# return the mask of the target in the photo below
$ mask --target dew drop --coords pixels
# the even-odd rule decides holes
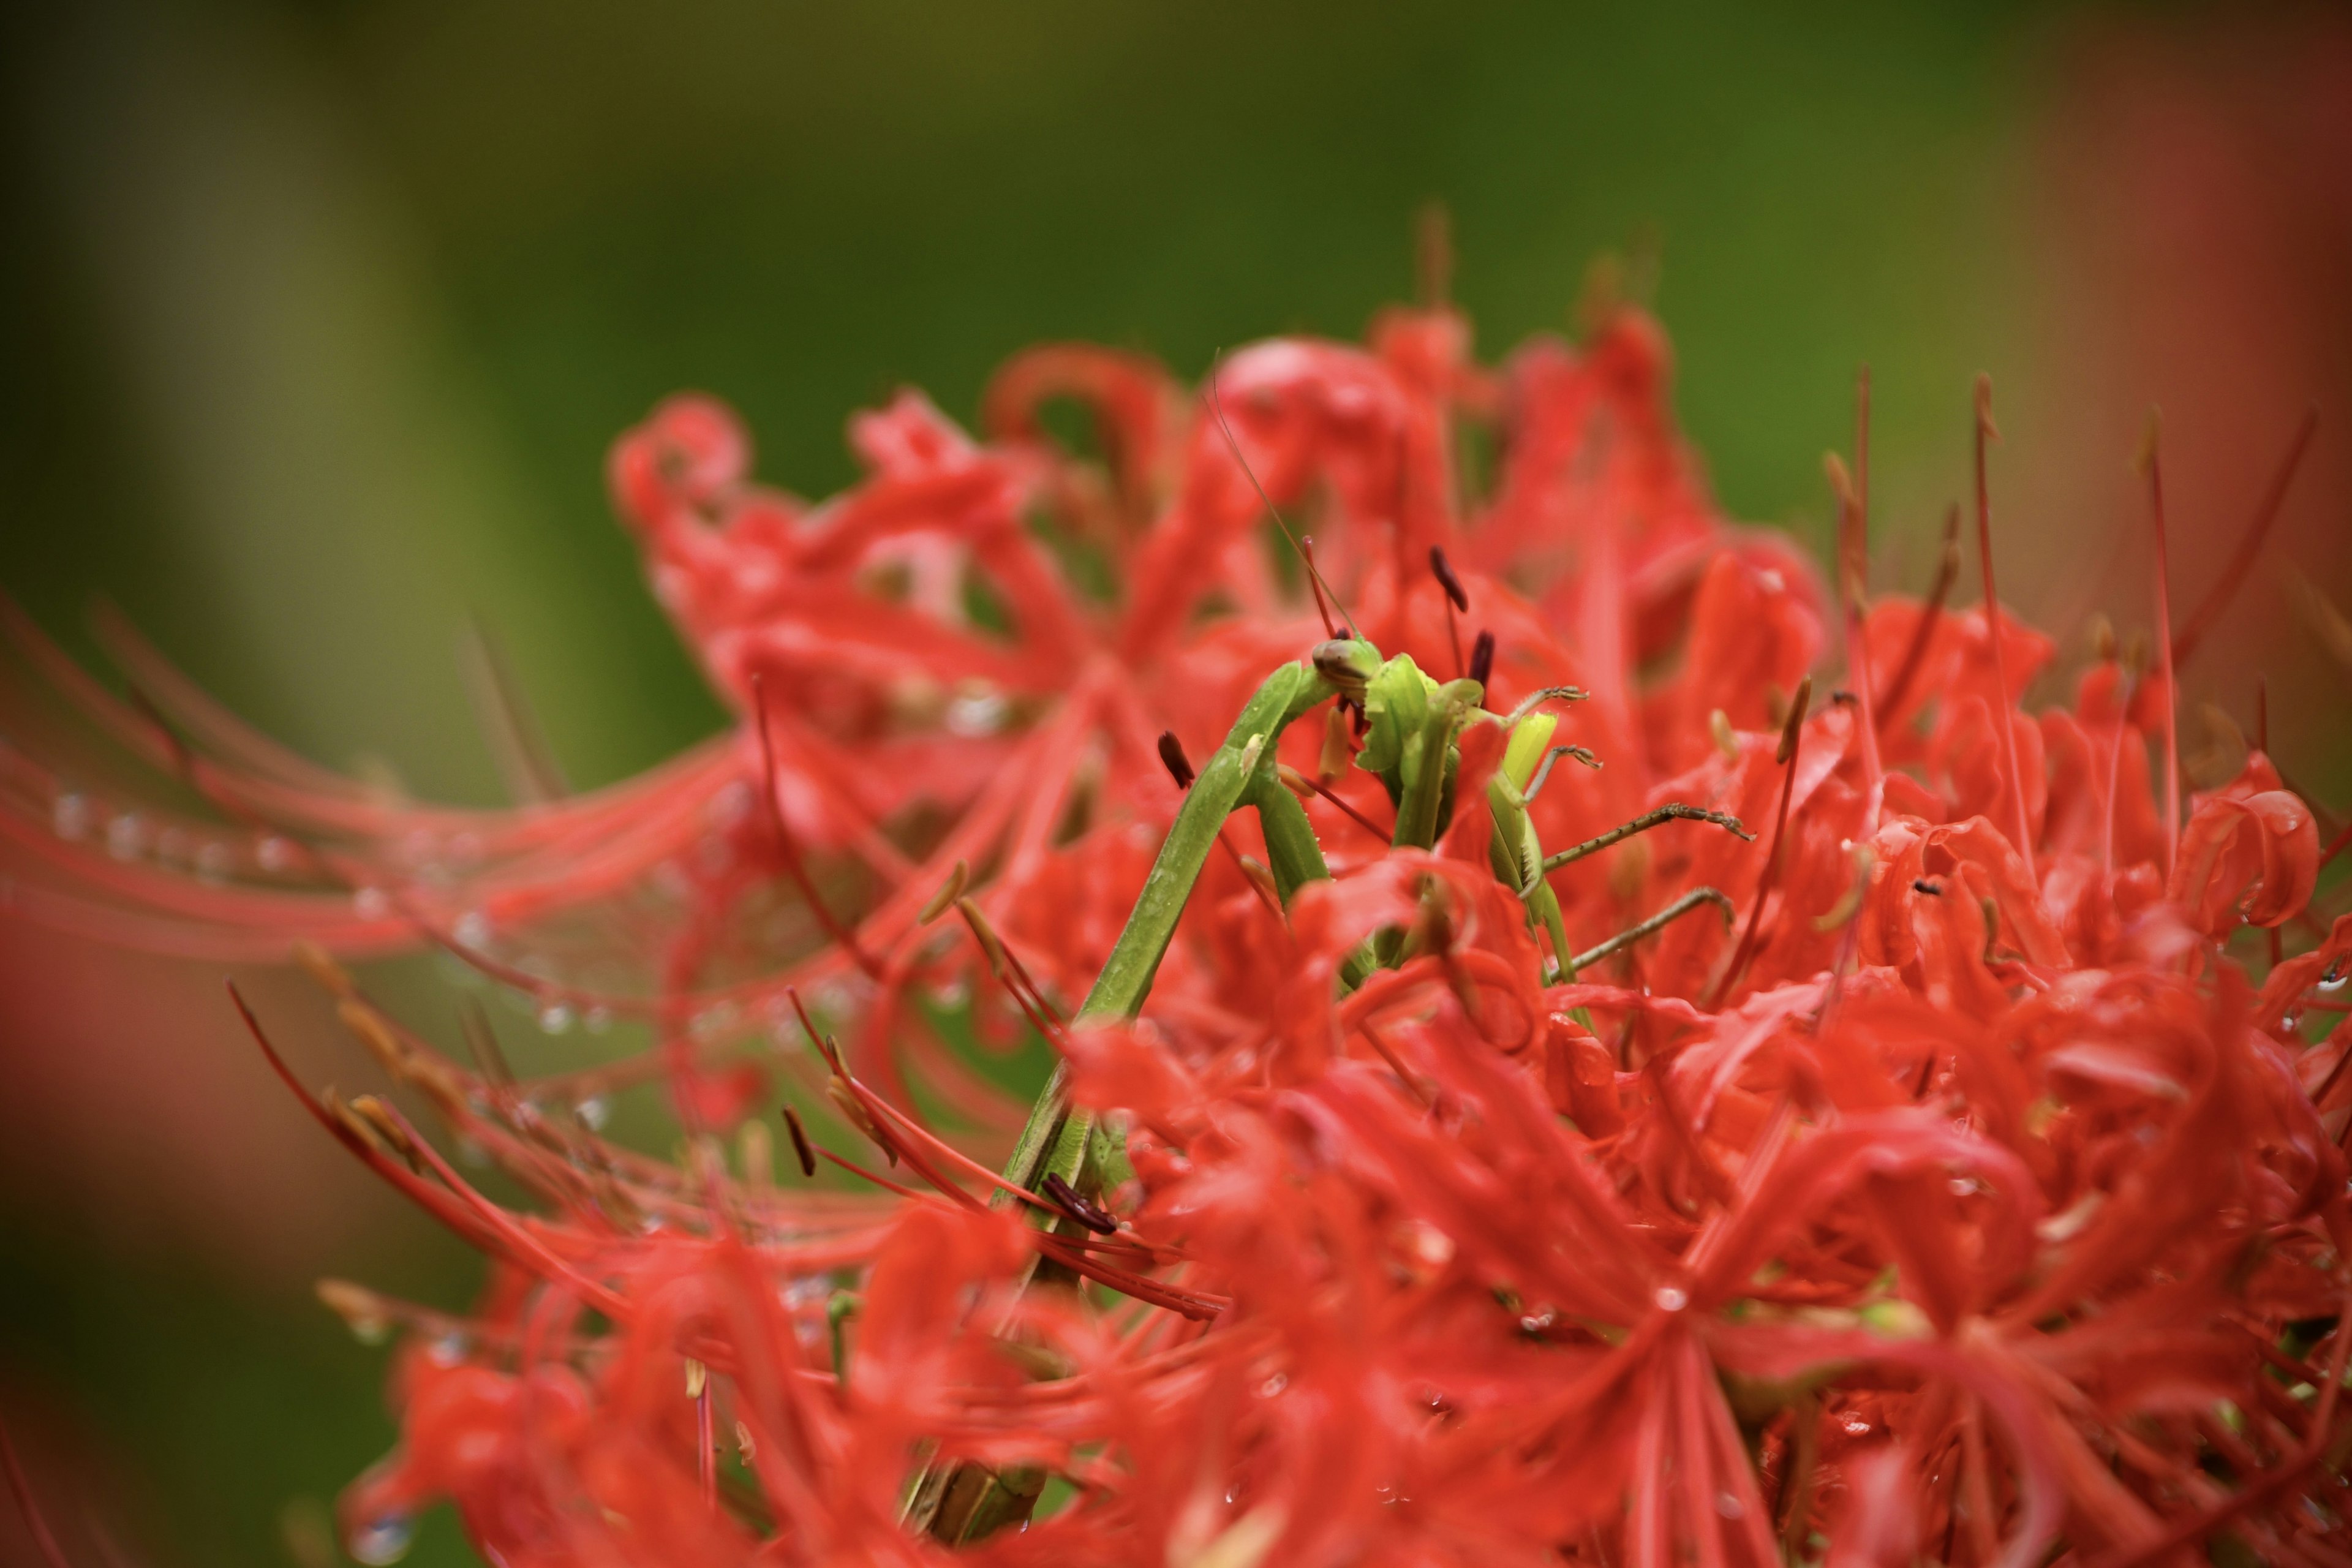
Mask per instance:
[[[724,829],[744,820],[751,813],[755,798],[754,791],[747,782],[738,780],[730,783],[709,799],[705,805],[706,821],[714,829]]]
[[[201,879],[216,882],[226,880],[234,868],[235,858],[234,852],[228,845],[216,841],[207,841],[197,849],[194,858],[195,868]]]
[[[1684,1289],[1675,1286],[1661,1286],[1654,1293],[1654,1300],[1659,1309],[1667,1312],[1679,1312],[1689,1305],[1689,1297]]]
[[[373,1568],[395,1563],[406,1555],[415,1540],[415,1527],[412,1515],[392,1512],[357,1525],[351,1531],[345,1546],[349,1555],[356,1562]]]
[[[273,835],[262,838],[256,847],[257,860],[263,869],[274,873],[282,873],[292,869],[298,858],[294,845],[288,839]]]
[[[1730,1491],[1719,1491],[1715,1500],[1715,1505],[1719,1516],[1727,1521],[1738,1521],[1744,1517],[1744,1508],[1739,1500]]]
[[[493,940],[494,931],[488,917],[482,910],[467,910],[457,921],[454,933],[457,941],[460,945],[470,949],[480,950],[488,948]]]
[[[614,1019],[611,1008],[599,1005],[593,1005],[587,1008],[583,1016],[583,1026],[590,1035],[604,1035],[609,1031]]]
[[[1266,1379],[1258,1391],[1261,1397],[1272,1398],[1279,1394],[1286,1388],[1287,1383],[1286,1373],[1277,1373]]]
[[[370,920],[381,919],[389,914],[391,908],[391,899],[383,889],[371,886],[359,889],[353,898],[354,909],[361,918]]]
[[[592,1131],[602,1131],[609,1118],[609,1102],[601,1096],[581,1100],[574,1107],[574,1113],[581,1123]]]
[[[116,859],[128,861],[139,858],[146,844],[146,826],[136,814],[124,813],[115,816],[107,826],[105,836],[109,853]]]
[[[572,1012],[569,1005],[561,1002],[551,1002],[541,1008],[537,1015],[537,1023],[541,1031],[551,1036],[561,1035],[568,1032],[573,1021]]]
[[[945,725],[950,733],[964,738],[977,738],[993,734],[1003,728],[1009,709],[1003,697],[991,689],[978,689],[966,691],[950,702],[944,717]]]
[[[469,1337],[462,1331],[451,1330],[435,1337],[427,1345],[426,1354],[437,1366],[454,1366],[465,1359],[470,1347]]]
[[[78,794],[66,794],[57,796],[52,806],[52,828],[58,837],[69,840],[77,840],[87,835],[90,823],[90,809],[87,798]]]

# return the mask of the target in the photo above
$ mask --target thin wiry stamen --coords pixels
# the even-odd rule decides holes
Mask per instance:
[[[1468,597],[1441,546],[1431,545],[1429,554],[1431,570],[1444,592],[1446,606],[1447,627],[1457,675],[1467,669],[1459,637],[1457,614],[1466,614],[1469,608]]]
[[[1881,726],[1901,710],[1902,703],[1925,661],[1934,632],[1959,574],[1961,559],[1958,539],[1960,510],[1957,502],[1948,510],[1937,574],[1896,673],[1875,704],[1876,721]]]
[[[2176,666],[2186,663],[2230,603],[2253,565],[2268,532],[2281,513],[2289,487],[2315,435],[2319,414],[2315,405],[2306,412],[2273,479],[2242,535],[2235,552],[2212,587],[2171,640],[2171,658]]]
[[[72,1568],[37,1501],[20,1463],[15,1445],[5,1420],[0,1420],[0,1466],[5,1466],[8,1483],[30,1533],[51,1568]]]
[[[1303,544],[1270,498],[1240,448],[1223,407],[1220,383],[1222,351],[1213,358],[1209,379],[1210,400],[1218,426],[1233,456],[1283,533],[1305,563],[1328,637],[1339,635],[1329,617],[1334,609],[1347,625],[1350,637],[1360,637],[1354,622],[1323,577],[1314,559],[1310,541]]]
[[[2154,586],[2160,676],[2165,687],[2163,755],[2165,773],[2164,819],[2167,879],[2168,883],[2178,861],[2179,829],[2179,777],[2174,647],[2168,609],[2168,557],[2160,459],[2160,416],[2152,409],[2141,457],[2149,487],[2151,525],[2155,548]]]
[[[2007,679],[1999,607],[1994,582],[1986,454],[1987,443],[1999,437],[1991,415],[1991,384],[1989,374],[1977,378],[1974,456],[1977,528],[1986,619],[1998,697],[1995,717],[2000,731],[2013,815],[2015,844],[2030,879],[2038,882],[2023,778],[2018,756],[2011,692]]]
[[[762,766],[761,794],[767,822],[786,871],[828,938],[841,947],[867,977],[880,983],[885,978],[882,965],[866,952],[854,932],[837,920],[818,892],[803,862],[797,844],[785,825],[778,797],[779,784],[770,729],[763,679],[756,670],[750,678]]]
[[[1334,790],[1286,764],[1277,763],[1277,775],[1283,784],[1302,799],[1310,793],[1329,801],[1352,821],[1372,835],[1385,847],[1390,843],[1392,836],[1391,831],[1381,829]]]
[[[1784,772],[1773,834],[1745,931],[1719,980],[1708,991],[1707,1005],[1714,1005],[1739,978],[1754,950],[1763,910],[1778,879],[1801,742],[1803,722],[1810,702],[1812,679],[1807,675],[1801,683],[1785,720],[1775,760]]]

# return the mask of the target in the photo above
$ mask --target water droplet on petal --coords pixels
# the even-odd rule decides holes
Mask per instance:
[[[1661,1286],[1654,1293],[1654,1300],[1659,1309],[1667,1312],[1679,1312],[1689,1305],[1689,1298],[1685,1290],[1675,1286]]]
[[[478,910],[466,911],[457,922],[454,933],[457,943],[467,948],[478,950],[487,948],[493,939],[493,927],[488,916]]]
[[[354,909],[361,918],[370,920],[381,919],[389,914],[391,910],[391,900],[388,894],[381,888],[364,886],[354,894],[353,901]]]
[[[106,826],[106,838],[109,853],[120,861],[137,858],[146,845],[146,826],[136,814],[124,813],[115,816]]]
[[[79,839],[89,831],[91,809],[86,797],[77,794],[65,794],[58,796],[52,804],[52,825],[54,832],[60,837],[70,840]]]
[[[609,1031],[614,1019],[611,1008],[599,1005],[588,1007],[583,1015],[583,1026],[590,1035],[602,1035]]]
[[[376,1568],[397,1563],[408,1553],[415,1538],[415,1529],[413,1516],[393,1512],[362,1523],[352,1529],[345,1545],[349,1555],[357,1563]]]
[[[561,1035],[569,1031],[574,1016],[568,1005],[561,1002],[551,1002],[541,1008],[537,1016],[538,1026],[545,1034]]]
[[[1281,1394],[1287,1385],[1286,1373],[1276,1373],[1265,1380],[1258,1391],[1261,1397],[1272,1398]]]
[[[1730,1491],[1722,1491],[1717,1494],[1715,1506],[1719,1515],[1727,1521],[1737,1521],[1744,1517],[1744,1508],[1739,1500]]]
[[[985,688],[968,690],[949,703],[944,719],[945,725],[950,733],[963,738],[977,738],[993,734],[1003,728],[1009,710],[1004,699],[993,690]]]
[[[234,869],[235,862],[234,851],[228,845],[216,841],[207,841],[197,849],[194,858],[195,868],[199,877],[207,881],[222,881],[226,879]]]
[[[294,845],[288,839],[275,836],[262,837],[256,848],[257,861],[265,871],[279,873],[291,870],[298,858]]]
[[[609,1114],[609,1102],[601,1097],[591,1097],[578,1102],[574,1109],[576,1116],[583,1125],[592,1131],[600,1131],[606,1123]]]

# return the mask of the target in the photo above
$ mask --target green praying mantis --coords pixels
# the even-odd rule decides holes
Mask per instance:
[[[1181,914],[1227,816],[1247,807],[1258,816],[1276,892],[1286,910],[1302,887],[1331,876],[1309,818],[1275,759],[1284,731],[1307,714],[1336,700],[1360,715],[1361,745],[1352,765],[1379,778],[1395,809],[1393,847],[1431,849],[1453,819],[1462,739],[1471,725],[1499,724],[1506,730],[1505,756],[1486,784],[1493,826],[1487,855],[1496,876],[1517,896],[1549,953],[1550,979],[1559,983],[1709,901],[1731,914],[1729,901],[1713,888],[1697,889],[1592,949],[1573,954],[1548,873],[1671,820],[1703,821],[1751,839],[1738,818],[1687,805],[1667,805],[1574,847],[1547,855],[1528,807],[1562,755],[1600,766],[1584,748],[1553,744],[1559,719],[1549,708],[1584,695],[1569,687],[1538,689],[1506,716],[1486,710],[1485,683],[1469,678],[1437,681],[1405,654],[1384,658],[1370,641],[1352,636],[1331,637],[1267,675],[1192,782],[1119,939],[1074,1018],[1073,1027],[1137,1017]],[[1119,1129],[1070,1099],[1066,1068],[1058,1066],[1030,1115],[1003,1173],[1007,1181],[1034,1192],[1066,1185],[1087,1200],[1129,1175]],[[1036,1470],[935,1463],[919,1473],[908,1490],[904,1514],[909,1526],[951,1543],[971,1541],[1029,1516],[1045,1479]],[[1410,956],[1408,933],[1390,929],[1370,939],[1342,967],[1338,984],[1349,989]]]

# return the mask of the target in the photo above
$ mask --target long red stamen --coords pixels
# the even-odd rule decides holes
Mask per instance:
[[[843,949],[869,978],[880,982],[885,978],[882,965],[865,951],[854,932],[840,922],[819,895],[805,868],[798,847],[785,825],[778,796],[778,782],[762,677],[756,671],[750,677],[762,765],[761,795],[767,821],[786,871],[828,938]]]
[[[5,1464],[8,1483],[31,1534],[50,1568],[72,1568],[34,1497],[5,1420],[0,1420],[0,1462]]]
[[[1326,596],[1320,572],[1314,559],[1312,535],[1305,535],[1297,541],[1297,549],[1307,566],[1308,582],[1319,618],[1328,638],[1339,636]]]
[[[1866,595],[1867,551],[1866,503],[1858,480],[1850,479],[1833,453],[1826,458],[1825,468],[1840,506],[1837,538],[1838,586],[1843,616],[1850,684],[1853,687],[1860,710],[1860,736],[1863,747],[1866,786],[1874,790],[1882,777],[1872,690],[1874,683],[1864,636],[1864,616]],[[1864,367],[1858,390],[1858,439],[1867,441],[1868,372]],[[1866,450],[1857,454],[1857,468],[1866,469]],[[1865,835],[1875,832],[1874,821],[1865,826]]]
[[[1328,786],[1288,765],[1277,763],[1277,774],[1286,786],[1303,798],[1309,791],[1328,801],[1385,847],[1391,842],[1393,832],[1383,830]]]
[[[1960,511],[1956,502],[1948,510],[1937,571],[1909,643],[1894,678],[1884,693],[1875,700],[1880,723],[1898,712],[1911,685],[1923,665],[1935,630],[1960,571],[1958,536]]]
[[[2166,855],[2165,868],[2168,882],[2177,863],[2179,832],[2179,782],[2174,647],[2168,607],[2168,561],[2160,460],[2160,422],[2152,410],[2143,450],[2143,459],[2148,481],[2156,559],[2154,585],[2160,674],[2165,686],[2163,745],[2165,777],[2164,818]]]
[[[1441,545],[1431,545],[1429,554],[1431,570],[1443,590],[1445,602],[1447,626],[1457,674],[1462,675],[1466,668],[1459,636],[1457,613],[1466,613],[1469,606],[1467,596]]]
[[[2347,821],[2321,853],[2317,864],[2323,869],[2348,847],[2352,847],[2352,821]]]
[[[1213,412],[1233,458],[1259,496],[1284,535],[1303,560],[1328,638],[1339,636],[1331,617],[1334,610],[1347,623],[1350,637],[1358,636],[1353,621],[1322,576],[1314,558],[1311,537],[1303,539],[1294,532],[1271,499],[1241,450],[1223,411],[1219,380],[1222,360],[1221,353],[1211,367],[1208,388]]]
[[[2289,487],[2316,433],[2319,411],[2315,405],[2305,414],[2277,471],[2221,574],[2171,640],[2171,658],[2175,665],[2185,664],[2226,608],[2250,572],[2270,530],[2281,513]]]
[[[2013,812],[2016,846],[2031,879],[2039,883],[2022,775],[2017,750],[2011,691],[2007,679],[1993,569],[1986,451],[1988,440],[1999,438],[1991,416],[1991,382],[1988,374],[1977,379],[1974,458],[1977,527],[1988,634],[1990,644],[1999,699],[1995,719],[2000,731]]]
[[[1802,729],[1811,697],[1811,679],[1808,675],[1801,683],[1786,719],[1775,759],[1783,769],[1783,781],[1771,838],[1747,925],[1719,981],[1710,990],[1706,1005],[1715,1005],[1737,982],[1753,952],[1764,908],[1777,882],[1801,741]]]
[[[707,1510],[714,1512],[718,1510],[718,1498],[715,1457],[716,1445],[711,1392],[707,1370],[703,1375],[703,1384],[696,1395],[696,1417],[698,1474],[703,1501]]]
[[[1434,1103],[1426,1089],[1408,1069],[1391,1046],[1374,1026],[1370,1019],[1367,1017],[1359,1022],[1358,1028],[1395,1075],[1407,1092],[1425,1109],[1433,1109]]]

